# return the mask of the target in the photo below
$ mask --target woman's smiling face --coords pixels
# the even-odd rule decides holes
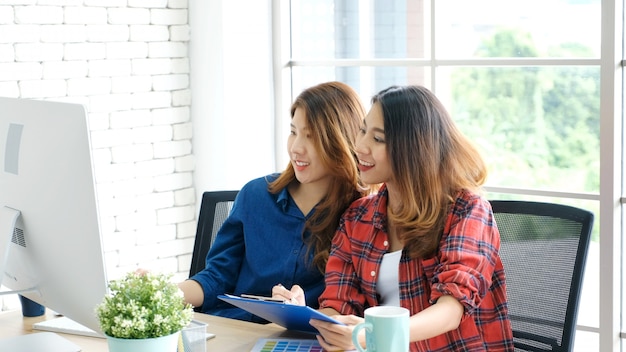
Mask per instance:
[[[356,142],[356,151],[359,162],[359,167],[361,178],[364,183],[370,184],[389,183],[392,179],[392,168],[388,157],[385,137],[383,113],[379,103],[375,103],[371,108],[364,120]]]
[[[330,171],[323,163],[319,155],[308,125],[305,113],[301,108],[297,108],[291,121],[291,130],[287,145],[292,165],[294,169],[296,177],[301,184],[321,182],[329,182],[331,175]]]

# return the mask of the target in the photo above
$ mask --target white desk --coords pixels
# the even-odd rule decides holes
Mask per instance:
[[[217,335],[206,342],[206,351],[233,352],[247,352],[253,347],[258,338],[292,337],[297,338],[311,338],[312,335],[286,331],[283,327],[273,324],[263,325],[203,314],[195,313],[194,319],[207,323],[207,331]],[[15,336],[36,332],[32,328],[33,323],[48,319],[54,319],[53,315],[48,313],[44,316],[28,318],[22,317],[21,310],[14,310],[0,313],[0,338]],[[102,338],[87,337],[68,334],[58,334],[78,345],[86,352],[108,352],[107,341]]]

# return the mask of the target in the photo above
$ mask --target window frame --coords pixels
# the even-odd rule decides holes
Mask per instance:
[[[450,60],[437,60],[432,57],[436,51],[434,38],[431,42],[430,58],[420,59],[365,59],[308,60],[301,58],[291,59],[290,52],[289,0],[272,0],[274,71],[276,136],[286,135],[282,126],[289,125],[281,111],[288,111],[288,107],[294,96],[291,86],[291,69],[295,67],[332,66],[420,66],[432,68],[432,89],[436,93],[437,83],[436,67],[447,66],[485,66],[498,67],[531,65],[540,67],[576,65],[600,67],[600,192],[596,194],[546,191],[542,190],[487,186],[487,191],[510,194],[569,198],[599,201],[599,219],[594,226],[600,226],[600,272],[585,275],[599,275],[599,328],[578,325],[577,331],[588,331],[599,334],[599,351],[620,351],[626,332],[621,332],[620,322],[622,317],[622,288],[623,274],[621,259],[624,251],[622,247],[624,206],[626,199],[622,189],[624,181],[623,161],[624,155],[623,135],[624,103],[623,68],[626,64],[623,56],[624,28],[624,1],[601,0],[601,58],[583,59],[523,58]],[[428,5],[431,10],[431,31],[434,31],[434,0],[429,0]],[[284,164],[282,153],[276,152],[277,168]],[[284,142],[277,137],[277,146],[283,146]]]

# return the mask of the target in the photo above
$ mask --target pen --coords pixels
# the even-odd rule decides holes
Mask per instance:
[[[285,303],[298,305],[297,299],[293,298],[290,300],[286,300],[278,298],[260,296],[247,294],[241,294],[241,297],[244,298],[254,299],[263,301],[267,301]]]

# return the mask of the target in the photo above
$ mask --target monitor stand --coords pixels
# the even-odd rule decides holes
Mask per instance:
[[[0,206],[0,285],[3,285],[3,279],[13,280],[15,279],[7,275],[7,266],[10,266],[9,271],[19,272],[22,277],[28,277],[27,283],[21,285],[20,289],[0,291],[0,295],[16,294],[37,292],[37,288],[31,275],[24,275],[24,271],[29,271],[29,263],[25,263],[21,260],[18,268],[15,268],[16,263],[10,262],[8,258],[12,256],[11,249],[15,250],[19,252],[21,248],[17,248],[19,245],[20,239],[23,240],[23,233],[18,233],[23,227],[21,220],[21,211],[5,206]]]
[[[33,324],[32,329],[36,330],[69,334],[87,336],[91,337],[106,338],[103,334],[97,332],[67,317],[63,316],[60,316],[53,319],[49,319],[39,322]]]
[[[1,285],[4,277],[5,269],[8,261],[9,253],[9,247],[16,227],[17,221],[20,215],[20,211],[3,205],[0,209],[0,280]]]

